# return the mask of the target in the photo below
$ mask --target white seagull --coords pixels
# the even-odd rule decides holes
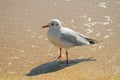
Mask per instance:
[[[77,32],[76,32],[73,30],[69,28],[63,27],[61,23],[58,19],[53,19],[51,20],[50,20],[48,24],[42,27],[43,28],[49,27],[47,34],[48,39],[51,43],[59,48],[60,48],[60,54],[58,58],[59,60],[62,56],[61,57],[62,52],[61,54],[62,50],[62,48],[66,49],[66,63],[68,63],[68,53],[67,49],[72,47],[77,46],[89,45],[97,43],[99,41],[97,41],[93,39],[87,38],[89,37],[84,36],[81,34]]]

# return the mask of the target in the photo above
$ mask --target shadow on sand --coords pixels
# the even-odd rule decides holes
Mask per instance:
[[[97,60],[92,58],[94,57],[92,57],[88,58],[78,59],[73,60],[69,60],[69,64],[65,64],[65,60],[61,62],[59,62],[55,61],[46,63],[36,67],[31,70],[30,73],[26,74],[28,76],[36,76],[36,75],[48,73],[57,71],[70,66],[77,64],[81,62],[94,61],[95,61]]]

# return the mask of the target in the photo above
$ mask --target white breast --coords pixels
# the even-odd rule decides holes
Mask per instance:
[[[69,45],[64,43],[61,39],[61,37],[60,30],[58,29],[49,29],[47,35],[49,41],[54,45],[60,48],[66,48],[73,47]]]

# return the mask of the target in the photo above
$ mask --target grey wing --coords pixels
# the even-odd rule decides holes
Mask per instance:
[[[64,42],[69,43],[73,45],[77,45],[78,44],[77,37],[76,35],[69,33],[61,33],[61,38]]]
[[[98,41],[87,37],[79,33],[77,34],[81,37],[84,37],[86,41],[87,40],[90,44],[94,44],[99,43]]]
[[[61,38],[62,40],[72,44],[72,45],[79,46],[86,45],[90,44],[88,40],[83,36],[77,33],[68,33],[70,34],[66,33],[62,33],[61,36]]]

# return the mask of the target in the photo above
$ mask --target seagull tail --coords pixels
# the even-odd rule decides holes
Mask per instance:
[[[91,44],[95,44],[100,42],[98,41],[93,39],[87,38],[86,38],[89,42]]]

